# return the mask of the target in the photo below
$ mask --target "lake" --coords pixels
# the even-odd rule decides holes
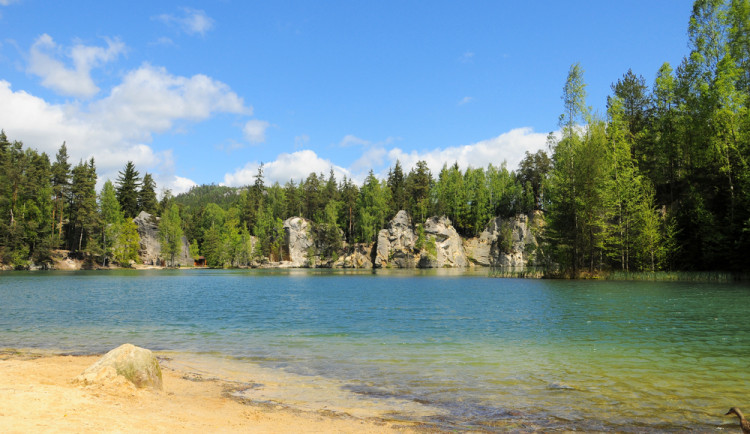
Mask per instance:
[[[485,273],[465,273],[447,270],[413,271],[224,270],[122,271],[66,272],[0,272],[0,348],[34,348],[73,353],[103,353],[127,341],[174,357],[174,363],[201,373],[248,383],[243,396],[259,402],[283,401],[304,409],[331,409],[356,415],[387,414],[391,419],[418,420],[448,429],[520,430],[711,431],[723,426],[736,426],[736,419],[722,416],[731,406],[750,407],[750,287],[746,284],[527,280],[488,278]]]

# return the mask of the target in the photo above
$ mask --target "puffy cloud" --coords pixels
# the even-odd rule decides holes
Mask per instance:
[[[118,135],[124,140],[150,140],[152,134],[169,130],[177,120],[201,121],[218,112],[251,115],[252,107],[245,107],[243,100],[238,96],[225,84],[200,74],[191,77],[175,76],[168,73],[165,68],[144,64],[139,68],[128,73],[121,84],[113,88],[108,96],[89,105],[90,119],[102,127],[116,126],[114,133]]]
[[[415,151],[405,152],[399,148],[386,149],[386,145],[389,141],[364,148],[361,156],[348,168],[344,168],[318,156],[314,151],[308,149],[295,152],[279,154],[275,160],[264,164],[264,176],[267,183],[277,181],[283,184],[291,179],[298,180],[306,178],[311,172],[327,174],[332,167],[338,180],[346,176],[358,183],[362,182],[371,168],[382,178],[398,159],[406,172],[416,166],[417,161],[425,160],[435,176],[445,164],[451,165],[456,161],[463,170],[469,167],[486,167],[489,163],[498,166],[507,161],[508,168],[513,170],[523,158],[526,151],[534,152],[546,146],[547,134],[534,132],[531,128],[518,128],[502,134],[496,137],[469,145],[435,149],[421,152]],[[258,171],[259,162],[251,162],[232,173],[225,174],[223,185],[234,186],[243,186],[252,184]]]
[[[181,15],[164,14],[157,16],[156,19],[170,25],[174,25],[178,27],[184,32],[188,34],[199,34],[202,36],[213,27],[214,21],[212,18],[208,17],[204,11],[185,7],[181,9]]]
[[[270,126],[269,122],[255,119],[254,119],[247,122],[242,130],[247,141],[251,143],[263,143],[266,139],[265,135],[266,129]]]
[[[327,175],[332,168],[336,176],[340,181],[344,176],[351,177],[351,173],[346,169],[336,165],[329,160],[321,158],[313,151],[308,149],[289,153],[282,153],[273,161],[263,165],[264,180],[268,184],[275,182],[283,184],[292,179],[296,181],[307,178],[310,173],[323,173]],[[225,174],[223,185],[232,186],[246,186],[254,183],[260,163],[256,162],[251,162],[232,173]]]
[[[66,142],[71,163],[94,156],[101,179],[115,179],[125,161],[133,161],[141,172],[155,172],[170,156],[163,153],[157,153],[148,145],[154,134],[169,131],[179,121],[199,122],[219,113],[252,114],[252,109],[225,84],[204,75],[186,77],[169,74],[166,69],[145,65],[126,74],[121,84],[113,88],[106,97],[84,104],[75,101],[61,104],[53,104],[24,91],[14,91],[8,81],[0,80],[0,116],[2,127],[10,138],[23,141],[27,145],[48,154],[53,158],[62,142]],[[175,176],[172,171],[165,179],[166,184],[176,192],[188,188],[192,181]]]
[[[197,186],[197,183],[187,178],[175,175],[167,177],[158,177],[157,182],[161,189],[167,189],[175,196],[185,192],[189,191],[192,187]]]
[[[525,127],[511,130],[496,137],[469,145],[450,147],[443,149],[439,148],[423,152],[414,151],[406,152],[398,148],[394,148],[389,151],[387,157],[390,165],[395,164],[396,160],[400,161],[403,167],[407,170],[415,166],[418,161],[423,160],[427,162],[428,166],[434,174],[438,172],[444,164],[452,165],[456,161],[462,169],[469,167],[485,167],[490,163],[497,166],[506,161],[509,169],[513,170],[523,158],[526,151],[534,152],[545,147],[547,140],[547,134],[534,132],[531,128]]]
[[[371,169],[376,170],[384,164],[384,160],[388,152],[383,146],[376,146],[365,150],[361,156],[351,165],[351,170],[357,173],[362,173],[367,172]]]
[[[74,46],[65,54],[73,61],[73,68],[68,68],[64,63],[57,59],[57,54],[61,49],[48,34],[42,34],[35,42],[30,49],[29,62],[27,71],[42,78],[42,85],[63,95],[87,98],[93,96],[99,91],[90,74],[92,69],[103,64],[114,60],[125,51],[125,45],[117,39],[112,40],[107,39],[107,47],[88,46],[80,44]]]

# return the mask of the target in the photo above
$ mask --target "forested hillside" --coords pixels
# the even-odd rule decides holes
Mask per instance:
[[[453,163],[432,174],[423,160],[406,170],[397,162],[383,180],[371,172],[361,184],[332,174],[311,173],[306,179],[267,184],[261,165],[253,185],[238,189],[213,185],[197,187],[174,198],[167,194],[157,203],[155,183],[149,173],[142,176],[129,161],[114,184],[108,181],[98,194],[95,190],[97,178],[94,159],[70,165],[64,142],[54,160],[0,134],[0,258],[5,265],[22,266],[49,261],[51,249],[66,249],[104,264],[109,258],[122,263],[134,259],[138,248],[132,220],[140,211],[169,216],[164,222],[164,234],[186,235],[196,256],[202,253],[212,267],[248,264],[251,258],[280,259],[284,220],[296,215],[310,220],[325,255],[335,255],[344,243],[370,243],[397,212],[405,209],[417,224],[432,216],[447,215],[463,237],[477,236],[493,216],[509,216],[541,210],[547,222],[541,237],[542,262],[557,273],[570,276],[609,270],[656,270],[661,269],[750,271],[750,112],[750,3],[746,0],[696,1],[687,31],[691,52],[676,68],[666,63],[653,73],[653,82],[630,70],[614,80],[603,115],[588,108],[583,66],[574,64],[564,82],[558,132],[549,134],[548,149],[526,155],[517,169],[508,169],[503,162],[490,162],[484,167],[462,169]]]

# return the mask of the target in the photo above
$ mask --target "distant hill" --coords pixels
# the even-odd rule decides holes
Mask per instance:
[[[175,202],[190,210],[196,210],[210,203],[214,203],[223,209],[226,210],[238,201],[244,188],[223,186],[213,184],[209,185],[203,185],[192,187],[188,192],[180,194],[175,197]]]

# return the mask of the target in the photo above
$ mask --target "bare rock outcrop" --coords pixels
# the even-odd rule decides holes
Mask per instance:
[[[534,226],[541,217],[536,215],[531,218],[523,213],[512,218],[506,219],[499,217],[492,218],[479,237],[468,239],[463,242],[464,249],[470,261],[476,265],[508,268],[518,270],[524,269],[531,259],[530,254],[538,244],[533,231]]]
[[[135,346],[131,344],[124,344],[112,350],[78,376],[74,381],[79,384],[88,385],[96,384],[105,385],[119,381],[123,378],[139,388],[149,388],[161,391],[163,387],[161,370],[157,359],[150,350]]]
[[[441,268],[445,267],[454,268],[462,268],[468,266],[468,261],[464,251],[463,243],[461,238],[451,223],[450,219],[445,216],[428,218],[424,225],[425,241],[429,248],[423,250],[419,265],[422,268]],[[434,244],[434,252],[432,247]]]
[[[419,260],[419,255],[415,253],[415,243],[417,238],[412,225],[411,219],[406,211],[400,210],[388,224],[386,229],[383,229],[378,233],[376,254],[373,265],[376,268],[392,267],[397,268],[414,268]]]
[[[158,226],[160,218],[152,215],[142,210],[138,216],[133,219],[140,237],[140,247],[139,256],[144,264],[151,265],[160,265],[171,258],[164,257],[161,253],[161,246],[158,234]],[[189,252],[189,245],[186,237],[182,236],[182,246],[179,254],[175,256],[175,266],[190,266],[194,265],[194,261]]]
[[[334,268],[343,268],[366,269],[373,268],[372,255],[374,246],[371,244],[357,243],[343,248],[342,254],[333,265]]]
[[[301,217],[291,217],[284,221],[283,227],[284,233],[284,254],[289,263],[289,267],[307,267],[314,266],[310,261],[310,249],[314,249],[314,240],[312,236],[312,223]]]

